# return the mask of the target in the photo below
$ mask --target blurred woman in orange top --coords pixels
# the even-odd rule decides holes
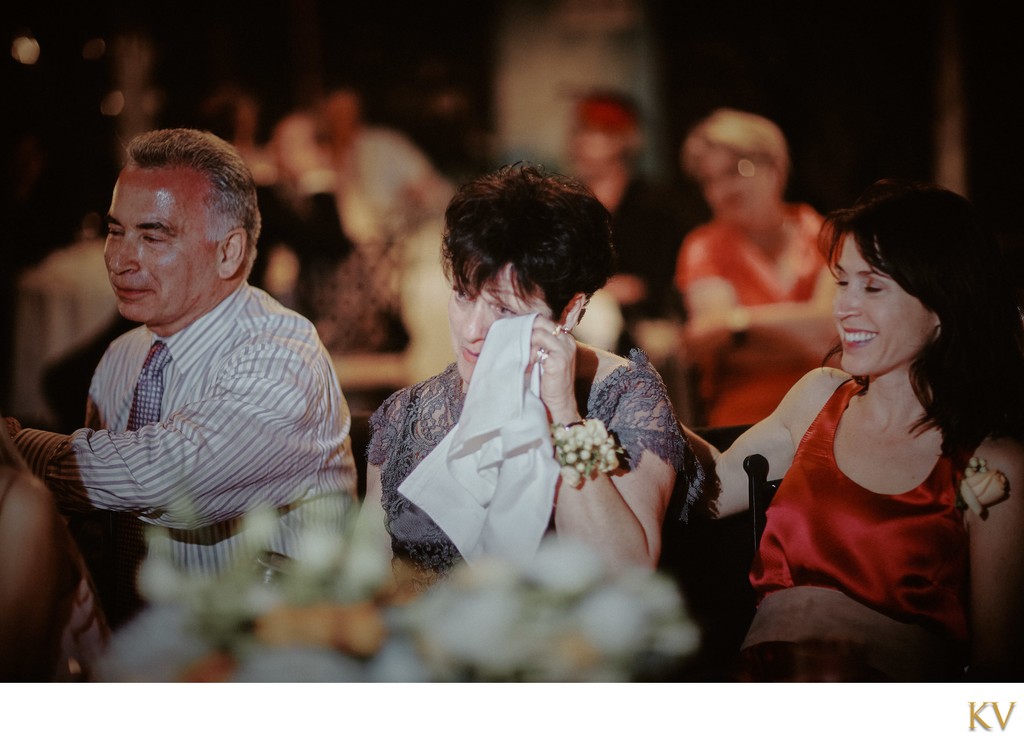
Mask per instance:
[[[817,243],[823,217],[809,205],[784,202],[790,164],[787,142],[777,125],[760,115],[720,108],[698,123],[687,135],[681,149],[682,167],[699,184],[713,218],[686,235],[680,250],[675,280],[687,308],[686,355],[697,370],[702,411],[698,420],[710,425],[748,424],[766,417],[803,373],[821,362],[835,335],[830,316],[834,284]]]

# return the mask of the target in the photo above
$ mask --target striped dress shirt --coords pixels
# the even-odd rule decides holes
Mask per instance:
[[[300,558],[303,533],[314,526],[341,533],[356,492],[356,471],[350,440],[351,417],[331,361],[312,324],[259,289],[244,284],[217,307],[181,331],[163,339],[173,356],[165,371],[161,421],[130,432],[126,429],[136,381],[155,335],[143,325],[114,340],[100,362],[92,380],[85,427],[68,436],[29,429],[20,430],[15,441],[35,473],[45,479],[66,511],[97,509],[126,512],[167,530],[166,543],[150,546],[150,555],[164,549],[178,568],[197,573],[218,573],[252,550],[241,543],[241,517],[259,507],[276,508],[276,525],[262,548]]]

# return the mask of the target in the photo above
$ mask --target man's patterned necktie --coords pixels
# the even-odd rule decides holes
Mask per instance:
[[[135,515],[121,512],[114,515],[114,592],[113,611],[109,613],[111,624],[115,626],[126,621],[142,608],[142,600],[137,590],[136,581],[139,566],[145,555],[144,525]],[[163,370],[171,359],[170,351],[161,340],[152,344],[137,382],[127,425],[127,431],[134,431],[160,420],[163,394]]]

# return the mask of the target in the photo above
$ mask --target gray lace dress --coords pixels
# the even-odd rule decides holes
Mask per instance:
[[[446,575],[462,558],[455,545],[424,511],[399,493],[397,488],[458,422],[465,399],[461,378],[454,363],[439,374],[391,395],[370,418],[371,436],[367,451],[368,463],[381,469],[382,501],[394,556],[433,577]],[[676,468],[678,481],[688,482],[688,503],[698,496],[704,477],[681,431],[662,379],[642,351],[635,349],[629,355],[628,363],[594,384],[589,393],[576,394],[580,403],[586,402],[586,417],[602,419],[624,450],[629,470],[636,469],[646,449]]]

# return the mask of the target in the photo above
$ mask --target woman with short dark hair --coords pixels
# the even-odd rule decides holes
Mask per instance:
[[[641,351],[634,350],[628,359],[577,341],[572,334],[592,296],[612,274],[614,259],[608,212],[587,188],[576,181],[526,165],[516,165],[473,179],[456,193],[446,210],[441,261],[453,286],[449,304],[450,330],[456,361],[440,374],[390,396],[373,416],[365,509],[382,516],[377,528],[387,528],[396,562],[407,563],[419,585],[425,585],[463,560],[463,552],[420,506],[400,492],[400,485],[460,422],[471,382],[479,389],[488,384],[473,382],[492,325],[532,315],[526,371],[540,367],[538,396],[543,406],[545,432],[550,421],[553,447],[544,460],[558,458],[561,474],[550,499],[550,531],[583,539],[617,562],[655,567],[659,557],[662,520],[687,448],[662,380]],[[565,440],[584,429],[600,436],[598,448],[621,451],[617,467],[585,465],[575,474],[563,449]],[[524,372],[491,373],[495,381],[508,378],[523,382]],[[684,478],[699,485],[699,475]]]

